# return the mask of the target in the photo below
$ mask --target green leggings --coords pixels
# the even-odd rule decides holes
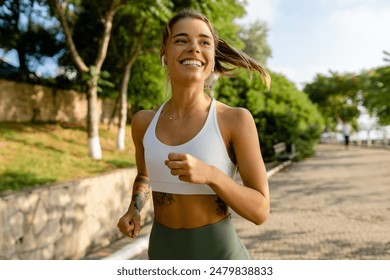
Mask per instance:
[[[248,260],[250,258],[246,249],[239,238],[229,216],[223,220],[216,223],[198,228],[190,229],[174,229],[166,227],[154,221],[150,236],[148,254],[150,260]]]

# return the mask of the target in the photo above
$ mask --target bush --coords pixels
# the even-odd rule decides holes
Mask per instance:
[[[273,145],[280,142],[284,142],[288,145],[295,144],[299,157],[301,158],[309,156],[314,153],[315,144],[318,142],[323,125],[321,116],[317,108],[309,99],[306,94],[298,90],[293,83],[287,80],[283,75],[270,72],[272,82],[271,89],[267,91],[260,77],[256,74],[251,80],[249,76],[246,72],[241,72],[237,77],[231,78],[221,78],[215,89],[215,94],[219,100],[231,106],[244,107],[251,111],[257,126],[263,156],[265,161],[274,161]]]

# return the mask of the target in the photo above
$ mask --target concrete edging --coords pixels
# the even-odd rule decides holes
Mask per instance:
[[[102,258],[102,260],[127,260],[132,258],[146,250],[148,247],[148,243],[150,234],[145,235],[145,236],[138,239],[130,244],[127,245],[115,252],[109,256]]]

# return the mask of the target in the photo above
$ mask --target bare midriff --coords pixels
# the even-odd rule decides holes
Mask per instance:
[[[226,218],[230,214],[226,204],[219,199],[217,195],[190,195],[168,194],[156,192],[153,192],[154,212],[154,219],[159,223],[167,227],[175,229],[188,229],[201,227],[207,225],[216,223]]]

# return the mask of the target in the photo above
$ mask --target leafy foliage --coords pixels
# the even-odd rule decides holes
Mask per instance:
[[[134,113],[140,109],[151,109],[162,103],[167,97],[167,84],[165,80],[165,73],[162,67],[161,68],[159,57],[152,53],[148,53],[140,57],[135,63],[132,70],[132,74],[130,78],[129,96],[129,100],[132,105],[132,112]]]
[[[247,27],[242,27],[239,35],[241,39],[245,45],[243,51],[262,65],[266,65],[267,60],[271,55],[271,50],[266,40],[268,35],[268,28],[265,22],[255,21],[257,22],[252,23]]]
[[[363,82],[364,87],[363,99],[364,105],[368,110],[372,114],[376,115],[379,119],[379,123],[383,125],[390,125],[390,66],[378,68],[368,71],[362,73],[361,78]]]
[[[306,85],[304,90],[309,96],[312,101],[318,105],[325,122],[327,128],[331,130],[335,130],[337,123],[341,120],[355,124],[359,114],[358,106],[360,105],[361,101],[359,92],[362,88],[361,80],[358,75],[352,73],[340,74],[331,72],[329,77],[318,73],[313,82]]]
[[[64,49],[64,43],[62,39],[58,34],[58,30],[54,24],[55,19],[50,16],[48,8],[45,1],[14,0],[1,1],[0,12],[0,47],[3,51],[16,50],[18,55],[19,63],[19,74],[17,78],[24,81],[30,80],[34,78],[34,73],[39,65],[48,57],[53,57],[59,54]]]
[[[156,107],[167,98],[169,93],[165,70],[161,68],[159,57],[161,34],[165,23],[174,12],[186,8],[194,9],[206,14],[212,22],[217,34],[237,48],[245,51],[263,65],[272,53],[266,41],[268,29],[264,23],[257,22],[247,27],[240,27],[234,20],[244,15],[244,2],[236,0],[172,0],[120,1],[121,7],[115,14],[108,52],[101,71],[95,67],[98,53],[98,46],[103,34],[104,13],[112,1],[95,0],[91,1],[77,0],[71,0],[61,3],[67,5],[66,16],[78,53],[89,69],[82,74],[72,60],[68,49],[60,60],[64,75],[57,80],[65,85],[85,91],[88,87],[88,81],[97,81],[100,97],[117,98],[126,68],[131,62],[131,71],[128,90],[128,100],[131,104],[133,113],[138,110]],[[252,112],[258,128],[264,156],[268,160],[272,160],[273,154],[272,145],[278,142],[294,143],[303,157],[312,153],[314,144],[317,140],[322,127],[321,119],[317,109],[310,101],[305,94],[297,90],[293,84],[280,74],[271,73],[273,84],[270,90],[266,90],[261,78],[256,74],[252,78],[245,72],[240,72],[236,78],[221,78],[217,84],[215,92],[218,99],[230,105],[248,108]],[[59,41],[63,40],[64,36],[60,31],[55,38]],[[313,97],[321,101],[323,96],[314,94]],[[46,0],[52,4],[49,8],[53,9],[53,0]],[[8,0],[9,4],[18,1]],[[143,46],[138,50],[139,43]],[[53,22],[53,27],[59,24]]]
[[[356,127],[356,121],[359,115],[359,106],[365,106],[371,115],[377,116],[380,124],[385,125],[390,125],[390,66],[386,66],[373,69],[359,73],[348,73],[344,74],[332,73],[328,76],[318,74],[313,82],[305,86],[304,91],[309,94],[311,100],[318,105],[326,123],[326,127],[330,130],[335,130],[337,122],[341,120],[349,122]]]
[[[91,80],[92,82],[93,77],[98,77],[97,91],[100,93],[104,92],[104,89],[110,89],[114,88],[115,85],[111,82],[110,83],[109,79],[111,75],[108,71],[103,71],[99,73],[97,72],[96,68],[93,64],[89,69],[89,73],[82,73],[81,76],[81,82],[88,85],[90,87],[92,87]]]
[[[249,75],[245,72],[241,72],[237,77],[228,79],[223,78],[219,81],[215,90],[217,98],[221,101],[232,106],[244,107],[251,111],[257,126],[261,143],[262,153],[266,161],[274,160],[273,145],[280,142],[284,142],[288,144],[294,144],[301,157],[310,156],[314,151],[314,146],[318,140],[323,126],[321,117],[315,105],[313,105],[305,93],[298,90],[293,83],[289,81],[282,75],[271,72],[272,85],[270,91],[267,91],[260,77],[256,75],[251,82]]]
[[[158,66],[160,63],[158,57],[162,30],[170,10],[168,8],[169,4],[162,1],[142,1],[131,5],[127,5],[119,11],[115,19],[111,42],[109,47],[108,54],[104,67],[105,70],[111,73],[111,80],[116,86],[114,90],[106,90],[104,96],[114,97],[118,95],[121,83],[125,75],[125,68],[130,65],[130,73],[134,73],[132,66],[142,54],[148,57],[152,54],[156,57]],[[138,83],[144,83],[144,80],[136,80],[130,77],[129,88]],[[157,70],[155,73],[158,77],[162,77],[156,67],[152,67]],[[148,76],[143,78],[149,79]]]

